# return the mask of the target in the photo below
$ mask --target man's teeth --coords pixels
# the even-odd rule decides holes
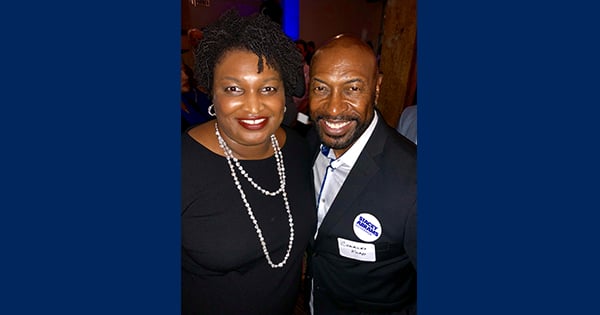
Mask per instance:
[[[334,129],[338,129],[343,127],[351,123],[350,122],[350,121],[339,122],[335,122],[325,121],[325,124],[330,128]]]
[[[265,121],[267,119],[263,118],[262,119],[248,120],[242,120],[240,121],[246,124],[254,125],[259,124]]]

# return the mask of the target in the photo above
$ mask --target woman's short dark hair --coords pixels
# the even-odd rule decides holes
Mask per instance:
[[[213,80],[215,67],[227,52],[238,49],[250,51],[259,57],[257,68],[259,73],[264,70],[263,57],[267,65],[279,73],[284,83],[286,95],[292,95],[299,85],[304,85],[304,78],[298,75],[302,69],[302,56],[297,50],[293,41],[281,30],[281,26],[262,13],[242,18],[236,10],[229,10],[214,23],[203,30],[204,36],[195,50],[195,77],[199,85],[205,87],[212,97]]]

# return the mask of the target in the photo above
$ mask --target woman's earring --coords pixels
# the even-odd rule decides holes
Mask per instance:
[[[284,105],[284,112],[285,114],[287,110],[287,106]]]
[[[216,112],[214,110],[214,104],[211,104],[208,108],[208,113],[209,115],[214,117],[215,115],[216,117]]]

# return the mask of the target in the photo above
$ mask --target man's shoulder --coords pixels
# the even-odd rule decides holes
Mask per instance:
[[[407,158],[412,158],[416,159],[417,147],[412,141],[399,133],[382,120],[379,122],[375,132],[370,141],[382,141],[382,153],[386,156],[392,153],[390,158],[398,157],[397,153],[403,156],[406,155]]]

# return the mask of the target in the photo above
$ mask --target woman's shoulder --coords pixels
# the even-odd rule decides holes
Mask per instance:
[[[292,159],[296,161],[306,162],[310,162],[311,150],[308,142],[306,138],[301,135],[296,131],[288,127],[283,126],[287,136],[286,142],[282,150],[286,155],[286,159]]]
[[[283,125],[282,124],[281,129],[284,131],[286,139],[285,143],[287,146],[288,142],[291,146],[307,146],[308,144],[305,138],[297,131],[287,126]]]
[[[218,155],[222,155],[220,148],[216,139],[214,125],[214,121],[210,121],[194,126],[186,130],[182,136],[182,145],[185,147],[186,144],[190,145],[191,144],[200,146]]]

